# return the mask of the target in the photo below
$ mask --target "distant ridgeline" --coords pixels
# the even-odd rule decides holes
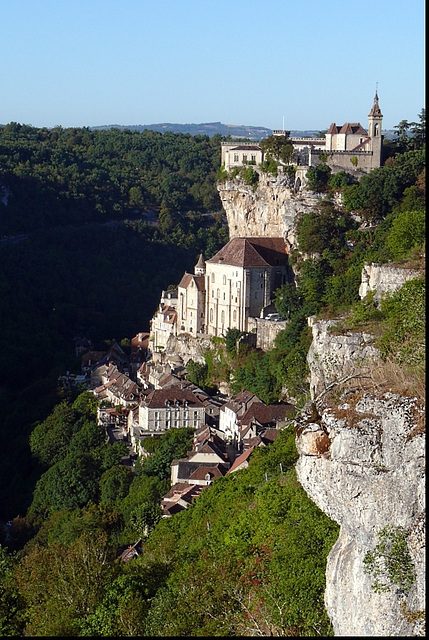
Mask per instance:
[[[273,131],[269,128],[243,125],[226,125],[219,122],[211,123],[189,124],[182,124],[164,123],[144,125],[116,125],[118,124],[95,126],[89,128],[93,130],[102,130],[114,128],[122,130],[140,131],[149,130],[160,132],[187,133],[193,135],[207,135],[210,137],[218,134],[222,136],[230,136],[233,138],[243,138],[251,140],[261,140],[272,135]],[[292,130],[289,134],[293,137],[317,137],[319,130]],[[394,134],[393,130],[383,131],[384,138],[393,138]]]

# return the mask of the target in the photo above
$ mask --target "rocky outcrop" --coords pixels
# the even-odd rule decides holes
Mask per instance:
[[[312,411],[304,411],[296,426],[299,459],[296,466],[298,479],[312,500],[331,518],[340,524],[340,534],[328,557],[326,576],[325,604],[336,636],[384,636],[423,635],[422,612],[425,608],[425,451],[424,408],[418,399],[388,392],[364,391],[357,382],[378,359],[378,352],[371,343],[371,336],[358,333],[334,333],[336,321],[320,321],[310,318],[309,323],[313,332],[313,341],[308,355],[313,400]],[[388,525],[396,528],[403,527],[408,533],[406,540],[416,577],[408,594],[395,584],[384,593],[376,593],[373,589],[373,576],[365,572],[364,557],[379,544],[379,533]],[[341,381],[354,380],[356,384],[340,395]],[[328,391],[335,388],[336,396],[329,395]]]
[[[294,228],[295,219],[298,213],[312,211],[321,199],[322,195],[303,190],[296,191],[289,186],[289,179],[285,176],[280,174],[277,178],[260,172],[258,185],[255,189],[240,179],[227,180],[216,185],[227,217],[230,238],[237,237],[256,237],[260,236],[275,237],[284,237],[293,248],[296,243]]]
[[[170,335],[165,348],[162,354],[162,358],[163,362],[167,362],[176,366],[178,363],[185,365],[191,360],[203,364],[205,363],[204,354],[211,346],[211,340],[209,336],[203,335],[193,336],[189,334],[182,333],[177,336]]]
[[[372,367],[380,359],[379,352],[373,345],[374,338],[371,334],[339,331],[339,320],[317,320],[313,316],[308,318],[308,324],[312,330],[313,338],[307,357],[310,373],[310,388],[311,398],[315,399],[335,383],[353,376],[364,376],[368,374]]]
[[[369,292],[375,292],[374,296],[374,300],[379,301],[384,293],[392,293],[401,287],[407,281],[419,276],[420,272],[416,270],[408,268],[386,264],[380,265],[376,263],[367,264],[367,262],[362,269],[361,282],[359,293],[361,299],[365,298]]]

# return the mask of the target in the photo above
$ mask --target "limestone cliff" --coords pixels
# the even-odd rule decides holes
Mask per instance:
[[[291,246],[295,246],[294,224],[296,215],[301,212],[310,212],[323,196],[303,190],[296,191],[289,186],[289,179],[280,173],[277,178],[260,172],[258,185],[255,189],[240,179],[228,180],[218,183],[217,187],[227,218],[230,237],[252,237],[261,236],[284,237]]]
[[[336,636],[383,636],[422,635],[424,627],[421,611],[425,609],[425,451],[424,408],[418,399],[375,387],[368,375],[377,363],[377,352],[367,336],[356,334],[335,335],[331,323],[310,321],[313,333],[313,343],[308,356],[312,379],[313,413],[304,411],[297,425],[297,445],[300,456],[296,468],[299,480],[310,497],[331,518],[340,524],[339,538],[329,554],[326,575],[325,602]],[[379,541],[378,534],[387,525],[404,528],[409,532],[406,541],[415,570],[415,580],[408,595],[394,585],[384,594],[373,591],[373,576],[365,572],[364,559],[367,552],[373,550]],[[349,379],[348,386],[335,385],[339,381]]]

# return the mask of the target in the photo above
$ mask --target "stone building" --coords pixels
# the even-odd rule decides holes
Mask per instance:
[[[194,269],[194,274],[185,273],[178,286],[178,297],[177,308],[178,316],[177,320],[178,332],[182,332],[189,333],[193,335],[203,332],[205,325],[204,308],[205,310],[205,263],[202,253]]]
[[[335,122],[331,124],[324,138],[296,137],[289,138],[294,147],[295,155],[295,164],[313,166],[320,162],[320,154],[328,154],[326,163],[334,169],[343,170],[358,168],[366,172],[381,166],[382,137],[382,123],[383,117],[379,104],[378,92],[376,92],[371,110],[368,116],[368,131],[358,122],[348,122],[338,127]],[[247,164],[260,164],[264,159],[264,154],[257,143],[240,143],[240,145],[229,143],[222,143],[221,164],[228,170]],[[290,132],[285,130],[274,130],[272,135],[289,137]],[[305,184],[301,177],[300,183]]]
[[[224,336],[230,327],[248,333],[254,326],[252,319],[260,316],[262,309],[270,305],[274,290],[291,280],[291,273],[288,264],[288,248],[283,238],[262,237],[252,238],[241,238],[237,237],[230,240],[222,249],[206,262],[206,273],[205,277],[206,295],[205,317],[206,321],[205,333],[211,336]]]

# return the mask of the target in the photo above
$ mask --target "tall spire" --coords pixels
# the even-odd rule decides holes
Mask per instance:
[[[378,81],[376,84],[376,90],[374,98],[374,102],[371,110],[369,114],[369,118],[371,116],[383,117],[382,116],[381,110],[379,106],[378,89]]]

